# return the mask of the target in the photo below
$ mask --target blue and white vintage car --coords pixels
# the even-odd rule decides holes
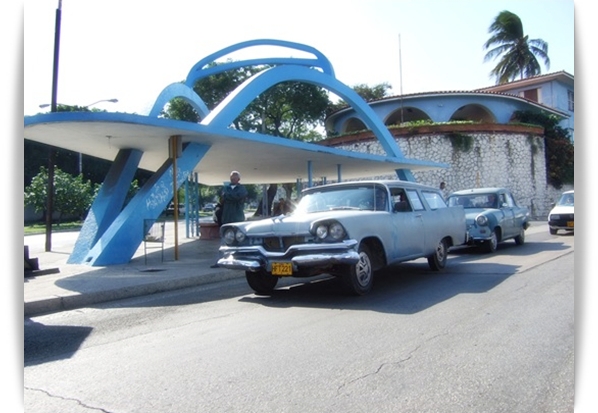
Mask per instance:
[[[225,268],[245,271],[248,283],[258,294],[268,294],[273,290],[281,277],[307,277],[323,274],[329,274],[340,277],[344,286],[353,294],[364,295],[372,289],[374,271],[396,263],[426,257],[431,270],[441,270],[446,266],[449,247],[463,245],[466,236],[465,215],[462,207],[448,208],[439,189],[405,181],[404,180],[346,182],[307,188],[301,193],[301,199],[293,213],[259,220],[234,223],[221,226],[220,233],[223,240],[218,265]]]
[[[451,194],[447,200],[449,206],[463,205],[466,216],[468,236],[467,244],[480,246],[490,253],[496,251],[499,242],[514,239],[517,245],[522,245],[525,240],[525,230],[530,226],[530,218],[528,208],[520,206],[516,203],[515,199],[509,190],[504,188],[477,188],[458,191]]]

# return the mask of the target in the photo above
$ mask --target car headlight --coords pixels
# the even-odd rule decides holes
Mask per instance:
[[[480,215],[476,217],[476,221],[477,225],[482,226],[486,226],[488,223],[488,218],[484,215]]]
[[[232,245],[235,241],[235,230],[231,228],[229,228],[224,232],[223,237],[224,242],[228,245]]]
[[[246,236],[244,232],[240,230],[236,229],[238,230],[235,233],[235,239],[238,243],[242,243],[246,238]]]
[[[337,222],[330,224],[329,231],[330,237],[337,241],[343,239],[345,236],[345,231],[342,225]]]
[[[553,214],[549,216],[549,220],[559,220],[560,218],[561,217],[557,214]]]
[[[334,241],[338,241],[344,239],[346,235],[346,232],[344,228],[339,222],[334,221],[330,221],[317,224],[314,231],[316,236],[318,240],[324,240],[328,239]]]
[[[316,234],[319,239],[325,239],[328,235],[328,226],[324,224],[320,225],[319,224],[317,228],[316,229]]]

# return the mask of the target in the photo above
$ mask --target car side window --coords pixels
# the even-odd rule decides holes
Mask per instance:
[[[422,191],[422,194],[431,209],[434,210],[441,208],[445,208],[446,204],[444,200],[441,195],[436,192],[430,191]]]
[[[425,209],[417,191],[412,189],[407,189],[406,191],[407,197],[409,200],[412,206],[414,211],[418,211],[423,210]]]
[[[398,212],[408,212],[412,211],[411,207],[408,200],[404,188],[391,188],[390,190],[391,194],[393,211]]]
[[[516,204],[513,198],[510,193],[505,193],[507,194],[503,194],[506,199],[506,200],[501,202],[507,202],[508,207],[512,207],[511,208],[516,206]]]

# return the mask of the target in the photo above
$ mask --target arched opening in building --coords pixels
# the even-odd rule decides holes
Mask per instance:
[[[360,131],[369,129],[365,124],[364,122],[357,118],[349,118],[345,123],[341,133],[347,133]]]
[[[461,107],[454,112],[449,121],[470,121],[482,123],[496,123],[496,119],[492,112],[485,107],[481,105],[477,104],[470,104]]]
[[[393,125],[400,125],[401,123],[417,121],[426,120],[431,121],[431,118],[423,111],[417,108],[413,107],[404,107],[396,110],[390,114],[384,122],[386,126]]]

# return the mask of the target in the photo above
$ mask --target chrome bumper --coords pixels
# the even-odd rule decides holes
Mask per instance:
[[[358,242],[351,240],[336,244],[301,244],[292,246],[285,253],[274,253],[267,251],[260,246],[240,247],[221,247],[220,252],[224,255],[217,262],[220,267],[237,270],[254,271],[264,270],[270,272],[272,268],[271,262],[292,262],[293,271],[297,271],[302,268],[324,267],[332,265],[345,264],[356,264],[359,260],[359,255],[355,248]]]

